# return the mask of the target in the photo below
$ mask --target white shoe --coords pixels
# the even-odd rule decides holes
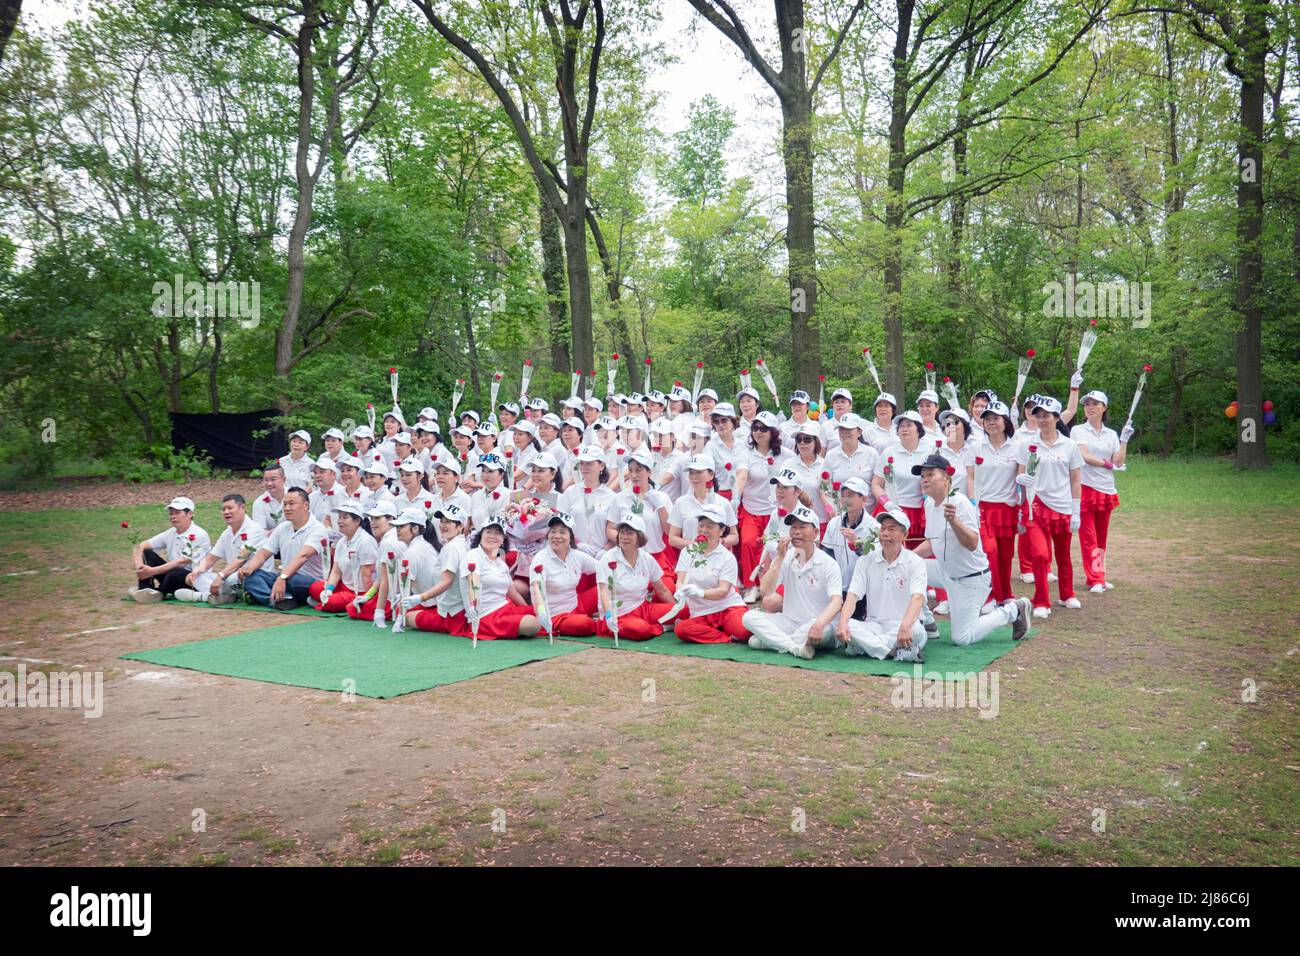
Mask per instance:
[[[1050,583],[1054,582],[1058,580],[1058,574],[1049,571],[1048,578],[1048,582]]]
[[[174,591],[174,598],[179,601],[189,603],[197,603],[203,600],[197,591],[187,588],[182,588]]]
[[[1050,617],[1051,612],[1050,608],[1038,607],[1034,607],[1032,614],[1034,618],[1045,619]]]
[[[216,595],[208,594],[204,599],[208,604],[215,605],[224,605],[236,603],[236,597],[234,593],[228,592],[221,592]]]
[[[748,646],[753,649],[763,649],[763,645],[755,634],[748,639]]]
[[[159,603],[163,598],[162,593],[155,589],[149,588],[139,588],[131,590],[130,594],[131,598],[137,603],[146,604]]]
[[[937,593],[934,588],[927,588],[927,599],[936,599]]]
[[[1076,597],[1072,597],[1063,601],[1059,599],[1057,602],[1058,606],[1062,606],[1071,609],[1080,609],[1082,606],[1080,601]]]
[[[1030,584],[1034,583],[1034,574],[1031,572],[1027,573],[1022,573],[1020,577],[1023,583],[1027,583]]]
[[[1108,581],[1103,584],[1104,588],[1108,591],[1114,588],[1114,585]]]
[[[933,614],[943,615],[947,615],[950,613],[949,604],[947,601],[941,601],[933,610]]]
[[[1103,584],[1096,584],[1090,587],[1090,593],[1095,594],[1101,594],[1105,593],[1105,588]]]
[[[794,650],[793,656],[799,657],[806,660],[812,660],[815,655],[815,649],[811,644],[805,643]]]
[[[743,601],[747,604],[753,604],[757,603],[760,597],[760,592],[759,588],[755,586],[751,586],[743,591],[742,596]]]

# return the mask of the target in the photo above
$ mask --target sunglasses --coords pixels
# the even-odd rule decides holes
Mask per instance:
[[[803,442],[815,442],[816,440],[813,436],[801,435],[796,437],[796,442],[802,443]]]

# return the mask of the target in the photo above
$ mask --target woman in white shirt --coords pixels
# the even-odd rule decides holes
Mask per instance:
[[[692,643],[710,643],[747,642],[750,634],[742,622],[747,609],[739,591],[739,573],[735,558],[722,545],[722,537],[728,530],[728,515],[719,507],[712,503],[698,515],[698,532],[690,547],[682,551],[677,565],[678,597],[685,598],[689,617],[679,618],[674,628],[678,639]]]
[[[897,439],[895,444],[886,448],[882,455],[884,461],[874,487],[880,508],[885,509],[896,506],[903,511],[909,520],[907,548],[913,551],[925,538],[925,521],[924,500],[920,485],[920,478],[912,475],[912,467],[923,462],[930,452],[922,443],[923,420],[917,411],[907,410],[895,420]]]
[[[743,442],[735,435],[739,420],[731,403],[720,403],[713,408],[710,414],[710,421],[714,433],[705,446],[705,453],[709,454],[717,467],[715,471],[715,489],[720,496],[732,502],[735,482],[740,468],[748,457]]]
[[[514,603],[511,599],[512,572],[505,559],[504,547],[506,536],[502,519],[494,517],[476,533],[462,562],[461,577],[471,636],[476,632],[479,640],[527,638],[536,636],[542,627],[533,609],[529,604]]]
[[[466,637],[471,633],[466,616],[463,593],[461,587],[461,566],[470,546],[463,532],[469,517],[455,505],[447,505],[434,512],[442,544],[437,556],[433,586],[412,595],[419,600],[408,620],[417,629]]]
[[[1055,399],[1044,395],[1033,413],[1039,430],[1037,438],[1022,445],[1017,456],[1020,463],[1017,483],[1026,488],[1027,527],[1031,551],[1030,557],[1035,577],[1034,616],[1043,619],[1051,614],[1047,571],[1054,549],[1059,577],[1058,583],[1059,605],[1077,610],[1081,605],[1074,593],[1072,577],[1071,538],[1080,525],[1081,472],[1083,461],[1079,445],[1058,431],[1062,405]]]
[[[817,514],[821,526],[818,532],[823,532],[831,514],[835,512],[835,505],[830,496],[831,476],[822,455],[821,432],[816,422],[808,421],[794,432],[794,455],[784,463],[784,467],[790,469],[800,476],[801,487],[808,493],[812,502],[812,510]]]
[[[967,469],[967,480],[971,498],[977,502],[980,513],[980,529],[982,546],[990,562],[992,599],[1000,605],[1015,599],[1011,587],[1011,568],[1019,519],[1016,477],[1018,470],[1018,443],[1012,436],[1015,430],[1006,404],[995,400],[987,405],[982,416],[986,439]]]
[[[897,401],[891,393],[881,393],[877,397],[873,407],[875,418],[863,427],[863,439],[874,448],[883,457],[886,448],[894,442],[896,436],[894,419],[897,414]]]
[[[714,461],[706,454],[699,454],[688,460],[686,473],[689,483],[689,490],[674,502],[669,515],[669,544],[680,551],[688,547],[696,539],[698,518],[709,508],[716,508],[724,517],[729,530],[735,525],[735,513],[731,503],[711,490],[714,474]],[[730,530],[722,544],[729,549],[739,544],[738,532]]]
[[[641,514],[628,514],[621,518],[616,527],[617,544],[601,555],[597,563],[600,619],[596,633],[602,636],[613,636],[612,622],[616,619],[619,637],[631,640],[645,640],[662,634],[664,629],[659,620],[673,610],[674,602],[672,594],[664,583],[664,573],[658,562],[644,549],[647,541],[646,524]],[[651,589],[659,601],[650,601],[647,596]]]
[[[790,454],[783,446],[778,420],[771,412],[758,412],[751,423],[747,451],[736,478],[736,494],[732,500],[737,506],[738,544],[737,557],[742,589],[747,602],[757,600],[757,585],[752,583],[752,576],[763,555],[762,537],[775,508],[771,479],[780,471]]]
[[[589,445],[582,448],[578,456],[579,468],[579,479],[560,495],[557,509],[573,516],[578,549],[594,557],[601,554],[609,547],[611,540],[607,527],[607,514],[615,496],[609,486],[610,472],[605,462],[605,456],[598,447]]]
[[[337,515],[341,537],[334,545],[330,571],[326,579],[311,583],[308,593],[310,602],[320,610],[327,613],[343,614],[359,594],[367,593],[374,582],[379,549],[373,537],[362,528],[363,510],[355,501],[345,501],[340,503]]]
[[[480,476],[483,486],[471,496],[469,513],[474,527],[481,527],[491,515],[504,511],[509,504],[509,491],[505,486],[505,462],[494,453],[484,456],[480,461]]]
[[[1119,504],[1113,469],[1124,465],[1128,444],[1133,432],[1132,425],[1126,425],[1119,435],[1104,424],[1109,398],[1102,392],[1094,389],[1084,397],[1085,422],[1072,430],[1069,437],[1078,444],[1084,463],[1081,474],[1080,516],[1079,539],[1086,581],[1091,593],[1100,594],[1113,587],[1106,579],[1105,558],[1111,513]]]
[[[550,632],[544,627],[540,633],[567,636],[591,636],[597,633],[596,623],[593,617],[596,590],[594,582],[597,576],[596,558],[575,548],[575,521],[569,513],[557,512],[548,521],[547,544],[529,560],[529,587],[534,608],[545,606],[551,625]]]
[[[615,496],[607,511],[608,539],[612,545],[616,543],[615,533],[619,522],[627,515],[638,514],[644,522],[647,541],[643,548],[657,561],[667,578],[665,585],[671,591],[675,584],[675,555],[668,546],[669,511],[671,503],[663,493],[656,489],[653,474],[654,458],[647,449],[642,448],[630,454],[627,465],[628,477],[624,490]]]
[[[825,454],[826,470],[830,472],[832,483],[841,485],[852,477],[859,477],[870,488],[873,477],[880,468],[881,459],[877,451],[862,440],[864,423],[855,413],[849,412],[836,420],[837,445]],[[867,509],[874,507],[874,495],[868,495]]]
[[[973,460],[974,452],[969,440],[971,428],[967,413],[962,409],[944,411],[938,418],[945,436],[937,451],[956,469],[952,478],[954,489],[958,492],[969,496],[967,482],[967,470]]]

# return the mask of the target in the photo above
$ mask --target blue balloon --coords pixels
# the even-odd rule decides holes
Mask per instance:
[[[1276,414],[1272,411],[1264,412],[1263,420],[1266,425],[1272,425],[1276,423]]]

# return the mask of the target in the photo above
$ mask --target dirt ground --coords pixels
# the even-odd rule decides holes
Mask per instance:
[[[1153,564],[1191,589],[1217,559],[1168,540],[1152,541],[1152,523],[1116,521],[1110,563],[1117,589],[1074,614],[1058,610],[1043,631],[1000,661],[1005,715],[1026,725],[1001,724],[1029,749],[1042,728],[1040,716],[1015,717],[1017,702],[1083,714],[1061,757],[1023,750],[1010,774],[1036,790],[981,791],[979,735],[999,723],[952,711],[901,715],[890,706],[890,682],[884,678],[699,660],[596,648],[385,701],[210,675],[116,659],[123,653],[270,626],[294,627],[299,617],[120,602],[126,568],[95,568],[83,584],[104,596],[96,609],[53,603],[12,607],[0,619],[2,664],[105,672],[106,706],[99,720],[58,709],[0,711],[0,864],[525,863],[1071,862],[1059,849],[1090,837],[1089,763],[1070,763],[1066,785],[1051,775],[1112,720],[1098,718],[1087,695],[1122,687],[1138,702],[1121,706],[1118,731],[1188,741],[1185,713],[1163,714],[1183,690],[1206,683],[1224,686],[1195,705],[1216,716],[1245,673],[1262,673],[1277,650],[1224,641],[1213,656],[1154,634],[1157,623],[1183,635],[1216,628],[1203,607],[1166,600],[1152,616],[1146,579]],[[1113,772],[1112,798],[1176,815],[1185,810],[1152,783]],[[157,503],[172,486],[101,486],[61,493],[105,503]],[[0,496],[0,510],[51,507],[51,501]],[[1250,581],[1258,559],[1244,553],[1233,565]],[[187,487],[186,492],[215,499],[217,489]],[[1011,816],[999,816],[1003,802],[1022,801]],[[1276,622],[1259,620],[1258,631],[1276,634]],[[1052,701],[1077,689],[1080,701]],[[926,747],[906,746],[913,731]],[[1294,539],[1295,525],[1274,532]]]

